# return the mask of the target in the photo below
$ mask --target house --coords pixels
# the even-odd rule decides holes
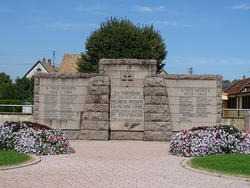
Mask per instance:
[[[168,73],[163,69],[160,73],[160,75],[167,75]]]
[[[223,104],[224,112],[223,116],[226,117],[244,117],[245,114],[249,111],[250,111],[250,78],[244,78],[233,84],[225,90],[222,93]]]
[[[50,59],[49,58],[47,63],[45,58],[44,57],[42,61],[37,61],[37,63],[26,73],[24,77],[29,78],[30,78],[37,72],[42,72],[47,73],[54,72],[58,72],[58,67],[53,66]]]
[[[77,69],[77,63],[76,65],[77,60],[81,57],[81,54],[64,54],[64,55],[61,62],[58,72],[78,72]]]

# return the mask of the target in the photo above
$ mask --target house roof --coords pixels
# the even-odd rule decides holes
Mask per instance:
[[[51,72],[57,72],[58,71],[58,67],[55,67],[49,63],[48,62],[47,64],[45,59],[42,61],[40,61],[40,60],[35,63],[32,67],[24,76],[25,77],[39,64],[41,64],[48,73]]]
[[[167,75],[168,74],[164,69],[159,73],[162,75]]]
[[[40,62],[44,68],[49,72],[47,73],[52,72],[57,72],[58,71],[58,67],[56,67],[52,65],[49,63],[47,63],[43,61]]]
[[[229,95],[241,94],[246,92],[250,92],[250,78],[247,78],[240,80],[232,85],[227,89],[223,92],[226,93]]]
[[[77,69],[77,67],[76,60],[81,57],[81,54],[64,54],[63,58],[60,65],[58,72],[78,72]]]

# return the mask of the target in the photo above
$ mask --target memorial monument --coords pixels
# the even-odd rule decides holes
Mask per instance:
[[[35,98],[34,117],[35,121],[49,126],[53,128],[61,128],[69,138],[74,139],[105,140],[125,140],[169,141],[173,132],[191,128],[195,126],[208,125],[217,125],[221,123],[221,113],[222,109],[221,92],[221,83],[222,77],[219,75],[180,75],[176,74],[162,75],[156,73],[156,60],[130,59],[101,59],[99,65],[99,74],[91,73],[39,73],[35,75]]]

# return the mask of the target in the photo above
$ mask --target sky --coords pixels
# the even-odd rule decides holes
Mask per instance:
[[[85,42],[92,32],[99,27],[100,23],[111,17],[124,18],[131,20],[136,25],[148,25],[153,24],[155,29],[160,33],[167,47],[168,55],[164,61],[166,65],[164,69],[170,74],[187,74],[189,67],[193,66],[193,74],[218,74],[223,75],[223,79],[228,80],[241,79],[243,75],[250,78],[250,0],[127,0],[125,1],[119,0],[25,0],[0,0],[0,72],[4,72],[9,75],[14,80],[18,77],[23,77],[32,67],[39,60],[51,58],[54,50],[56,57],[56,66],[60,65],[63,54],[78,54],[85,51]]]

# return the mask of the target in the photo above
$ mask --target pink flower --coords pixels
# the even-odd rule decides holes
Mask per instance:
[[[46,132],[44,135],[45,136],[47,136]]]

